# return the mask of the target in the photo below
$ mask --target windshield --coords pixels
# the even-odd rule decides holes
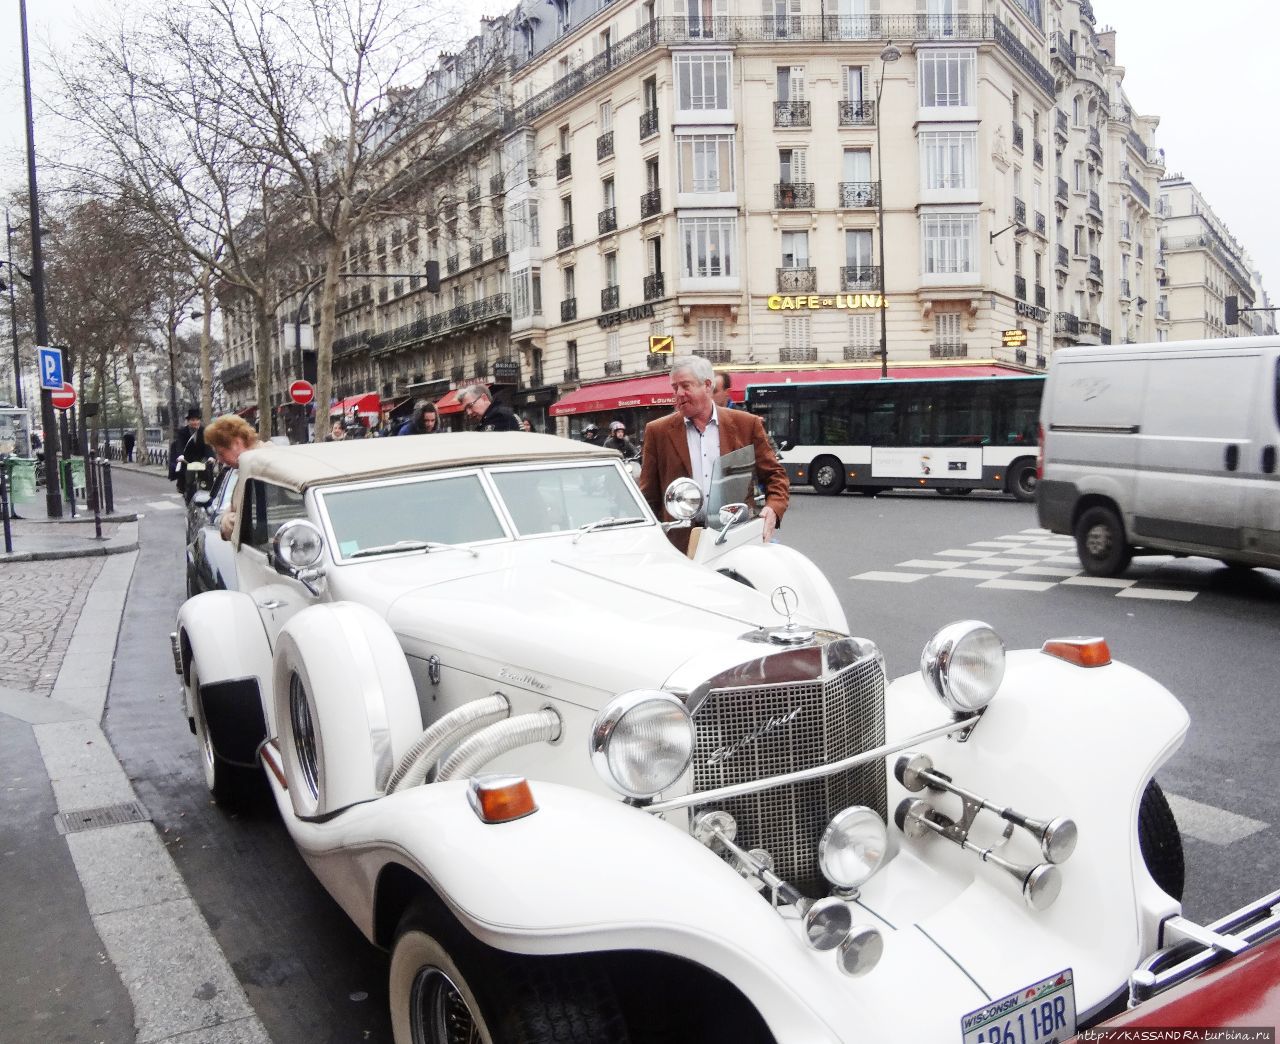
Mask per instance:
[[[406,540],[446,544],[477,542],[503,538],[506,534],[477,473],[436,478],[418,478],[373,486],[365,486],[324,493],[322,497],[340,556],[347,559],[363,549],[386,547]]]
[[[615,465],[603,466],[565,466],[491,472],[491,476],[521,536],[578,529],[606,518],[631,518],[648,521],[644,506]]]

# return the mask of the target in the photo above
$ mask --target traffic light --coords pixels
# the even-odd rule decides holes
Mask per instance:
[[[429,291],[433,293],[439,293],[440,289],[440,277],[439,262],[434,259],[426,261],[425,270],[426,286]]]
[[[1225,314],[1224,321],[1226,326],[1234,326],[1238,324],[1238,317],[1239,313],[1237,296],[1232,295],[1225,298]]]

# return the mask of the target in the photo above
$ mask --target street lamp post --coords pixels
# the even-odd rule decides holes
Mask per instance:
[[[15,276],[19,275],[26,276],[13,265],[12,250],[12,238],[15,228],[11,223],[8,209],[5,209],[5,219],[7,250],[8,286],[12,343],[12,358],[14,377],[15,404],[20,408],[24,405],[21,375],[21,364],[17,326],[16,303],[14,293]],[[0,279],[0,289],[3,289],[3,281]]]
[[[888,377],[887,339],[887,272],[885,258],[885,231],[884,190],[881,133],[883,114],[880,104],[884,85],[885,66],[900,59],[902,52],[889,40],[880,54],[881,68],[876,91],[876,132],[879,257],[881,277],[880,338],[879,347],[882,379]]]

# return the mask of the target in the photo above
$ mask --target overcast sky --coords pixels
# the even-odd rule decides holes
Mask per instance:
[[[1273,297],[1280,296],[1280,206],[1271,200],[1280,150],[1270,123],[1274,86],[1270,43],[1280,37],[1280,4],[1222,0],[1210,6],[1178,0],[1158,5],[1149,0],[1093,0],[1099,30],[1109,25],[1117,30],[1117,59],[1126,69],[1125,87],[1136,110],[1161,117],[1155,144],[1165,150],[1169,173],[1180,173],[1192,179],[1252,257]],[[0,1],[0,189],[25,186],[18,0]],[[50,45],[64,45],[86,18],[111,7],[109,0],[29,0],[28,9],[36,95],[46,88],[46,75],[38,68]],[[463,0],[478,15],[498,13],[514,5],[503,0]]]

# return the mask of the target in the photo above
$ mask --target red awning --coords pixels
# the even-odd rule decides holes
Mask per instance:
[[[256,405],[248,405],[235,411],[237,415],[245,419],[249,419],[257,414],[258,409]]]
[[[384,413],[390,413],[394,412],[410,400],[410,397],[402,397],[400,398],[385,398],[381,400],[380,407]]]
[[[448,392],[435,402],[437,412],[441,415],[447,415],[462,412],[463,406],[458,402],[457,398],[459,389],[455,389]]]
[[[672,406],[673,400],[669,375],[664,373],[625,380],[587,385],[566,394],[550,407],[549,412],[554,416],[596,413],[626,408]],[[870,363],[862,366],[801,370],[732,370],[731,400],[742,403],[748,385],[880,379],[881,371],[878,363]],[[889,368],[889,377],[897,379],[954,378],[1026,375],[1026,371],[991,363],[977,363],[973,365],[894,365]]]
[[[330,410],[330,416],[348,416],[354,412],[360,415],[378,417],[380,410],[380,401],[377,393],[366,393],[362,395],[347,397],[331,405]]]

